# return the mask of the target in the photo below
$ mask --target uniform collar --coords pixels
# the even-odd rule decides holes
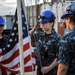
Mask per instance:
[[[72,30],[69,31],[71,32],[75,31],[75,29],[74,27]]]
[[[52,30],[51,35],[55,33],[55,30]],[[46,35],[46,32],[45,33]]]

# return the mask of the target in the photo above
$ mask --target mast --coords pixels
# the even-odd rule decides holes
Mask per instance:
[[[17,10],[18,22],[18,29],[19,41],[19,45],[20,57],[20,67],[21,75],[24,75],[24,57],[23,48],[23,44],[22,31],[22,21],[21,8],[21,0],[17,0]]]

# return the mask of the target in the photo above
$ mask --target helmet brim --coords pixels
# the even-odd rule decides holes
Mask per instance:
[[[68,12],[64,12],[64,13],[61,17],[61,19],[63,19],[67,16],[69,15],[73,15],[74,13],[70,11],[69,10],[69,14]]]
[[[53,22],[55,20],[51,19],[52,20],[48,19],[41,19],[39,20],[38,21],[38,22],[43,23],[45,23],[49,21],[50,23],[50,21]]]
[[[64,19],[67,15],[67,13],[64,13],[61,17],[61,19]]]
[[[6,24],[0,24],[0,26],[4,26]]]

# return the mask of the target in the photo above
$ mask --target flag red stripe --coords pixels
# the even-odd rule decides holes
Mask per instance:
[[[3,68],[1,68],[1,71],[2,75],[7,75],[6,70]]]
[[[29,41],[27,44],[23,45],[23,50],[25,51],[29,49],[30,48]]]
[[[29,67],[25,67],[24,70],[25,72],[29,72],[33,71],[32,66],[27,66]]]
[[[30,62],[31,58],[29,54],[25,59],[24,57],[24,64],[26,64],[29,60]]]
[[[32,52],[32,57],[35,58],[35,54],[36,53]]]

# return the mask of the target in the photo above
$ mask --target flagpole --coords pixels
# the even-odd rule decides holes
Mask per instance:
[[[23,10],[24,8],[24,12],[26,19],[27,29],[29,32],[28,28],[28,25],[27,16],[25,4],[24,0],[22,0]],[[31,49],[31,43],[29,43],[31,50],[30,48],[31,55],[30,56],[32,61],[32,49],[31,51],[32,47]],[[33,65],[33,60],[32,62],[32,72],[34,68]],[[31,38],[29,37],[28,37],[29,39]],[[30,36],[29,33],[28,35]],[[34,75],[34,73],[32,74]]]
[[[24,59],[23,48],[23,44],[22,31],[22,21],[21,8],[21,1],[19,0],[17,0],[17,10],[18,22],[18,29],[19,41],[19,46],[20,58],[20,67],[21,75],[24,75]]]

